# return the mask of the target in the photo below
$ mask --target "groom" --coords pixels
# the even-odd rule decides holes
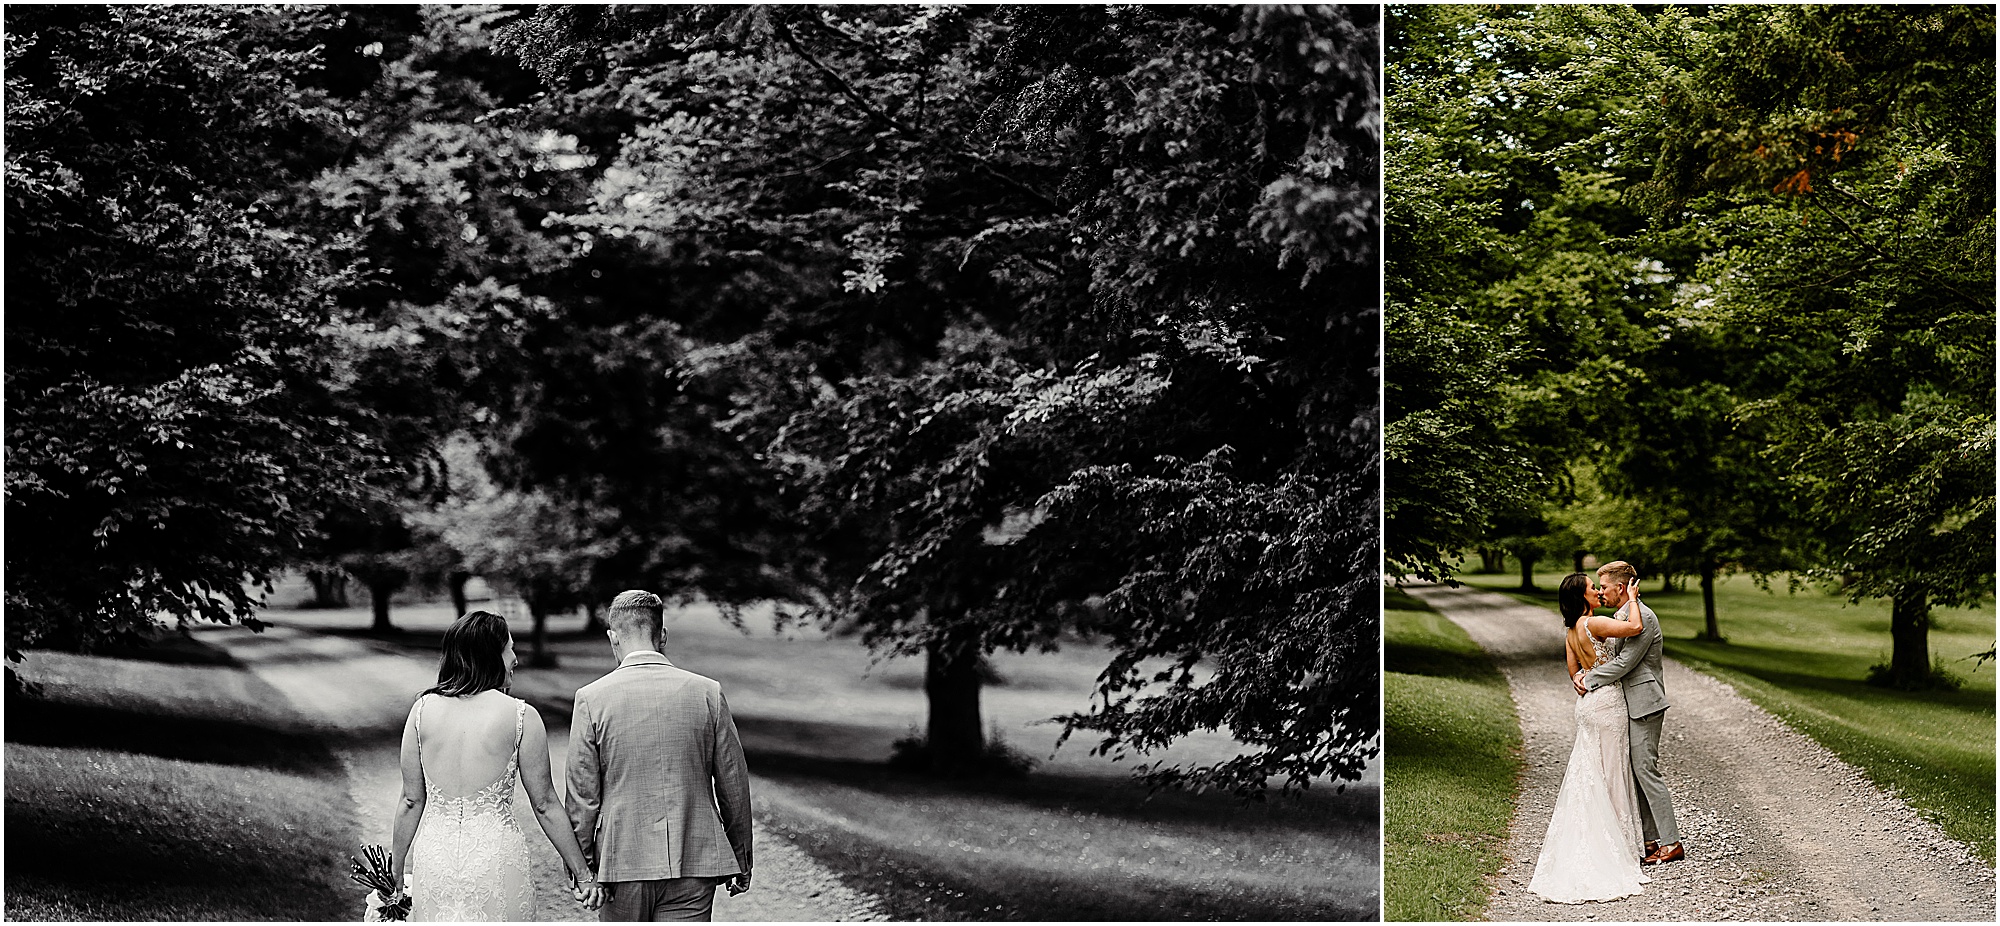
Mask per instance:
[[[607,611],[608,637],[619,667],[576,692],[567,769],[567,808],[581,846],[610,898],[599,911],[600,921],[710,921],[715,887],[726,881],[732,895],[749,889],[752,866],[751,805],[745,761],[734,723],[718,682],[676,667],[664,655],[663,600],[650,592],[635,590],[619,593]]]
[[[1644,605],[1631,601],[1629,587],[1637,578],[1636,568],[1621,560],[1598,567],[1601,605],[1617,608],[1636,603],[1644,629],[1637,636],[1613,640],[1614,654],[1590,670],[1578,672],[1573,680],[1579,695],[1614,682],[1622,687],[1629,717],[1631,771],[1635,781],[1646,852],[1641,864],[1652,865],[1684,858],[1668,788],[1658,769],[1659,744],[1668,703],[1664,692],[1662,666],[1663,635],[1654,612]]]

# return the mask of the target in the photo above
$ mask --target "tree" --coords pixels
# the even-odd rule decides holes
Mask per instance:
[[[1925,630],[1931,604],[1968,605],[1990,596],[1993,571],[1993,11],[1978,8],[1807,7],[1715,10],[1698,27],[1671,16],[1644,38],[1697,52],[1669,81],[1658,111],[1624,141],[1638,146],[1640,130],[1655,130],[1654,210],[1666,225],[1698,220],[1723,230],[1727,247],[1709,252],[1698,275],[1707,292],[1690,314],[1781,345],[1781,369],[1758,387],[1743,417],[1773,431],[1769,453],[1822,538],[1819,572],[1852,577],[1848,595],[1891,599],[1893,655],[1879,678],[1889,684],[1919,688],[1933,682]],[[1738,54],[1714,54],[1725,41]]]
[[[556,660],[547,650],[547,619],[554,614],[569,611],[592,600],[592,573],[614,547],[602,518],[546,495],[503,489],[486,477],[477,462],[478,447],[468,436],[459,435],[442,450],[456,476],[451,497],[433,510],[412,512],[411,519],[423,530],[433,533],[454,551],[466,570],[502,583],[526,604],[533,622],[530,665],[553,666]]]
[[[1258,752],[1209,769],[1158,770],[1162,779],[1258,789],[1271,776],[1355,775],[1373,740],[1372,589],[1373,450],[1372,301],[1341,285],[1370,273],[1376,109],[1369,11],[806,9],[554,9],[509,27],[503,39],[580,106],[611,96],[636,119],[579,227],[658,255],[663,272],[654,302],[690,343],[678,368],[691,398],[724,397],[728,430],[756,454],[743,474],[773,480],[797,512],[806,544],[758,553],[768,567],[801,583],[822,620],[858,622],[871,645],[926,656],[933,760],[945,771],[977,763],[979,663],[989,651],[1049,646],[1077,626],[1108,636],[1120,653],[1101,681],[1104,703],[1068,723],[1104,734],[1106,748],[1152,749],[1191,729],[1228,728]],[[1138,667],[1157,656],[1179,667],[1156,681]]]
[[[1406,291],[1461,298],[1467,325],[1515,349],[1549,306],[1594,306],[1605,327],[1567,326],[1602,356],[1569,376],[1527,384],[1589,405],[1620,396],[1630,408],[1579,416],[1617,456],[1595,475],[1604,489],[1654,512],[1673,511],[1689,523],[1661,554],[1663,568],[1713,576],[1731,567],[1763,572],[1804,563],[1822,575],[1850,577],[1849,594],[1896,601],[1889,682],[1921,686],[1929,677],[1923,630],[1928,601],[1973,602],[1990,591],[1991,551],[1992,338],[1991,11],[1968,8],[1820,7],[1593,7],[1399,11],[1391,58],[1411,79],[1410,141],[1391,138],[1390,152],[1412,151],[1411,176],[1439,183],[1544,185],[1551,166],[1581,212],[1538,195],[1475,200],[1497,217],[1516,201],[1558,246],[1580,229],[1615,261],[1547,260],[1513,287],[1494,258],[1400,244],[1390,211],[1390,511],[1405,505],[1394,463],[1414,453],[1396,445],[1401,264],[1445,285]],[[1436,240],[1465,244],[1479,232],[1448,209],[1414,212]],[[1468,124],[1479,151],[1459,152],[1444,129]],[[1510,288],[1535,295],[1503,314]],[[1487,427],[1505,437],[1512,422],[1496,412]],[[1447,433],[1477,433],[1477,417]]]
[[[520,285],[560,272],[572,250],[566,236],[539,227],[550,205],[581,188],[570,176],[582,163],[558,133],[485,119],[497,106],[525,102],[533,82],[512,60],[491,53],[488,32],[496,12],[464,7],[354,8],[341,13],[322,81],[348,112],[351,136],[339,162],[294,187],[286,202],[288,221],[320,235],[344,240],[335,256],[355,279],[323,334],[338,359],[328,384],[389,457],[364,497],[325,518],[310,554],[314,565],[334,564],[370,586],[376,631],[390,631],[389,596],[413,580],[446,585],[462,613],[465,572],[435,535],[419,536],[410,517],[444,501],[451,482],[438,448],[444,436],[474,426],[481,407],[493,406],[491,393],[507,388],[510,374],[488,372],[514,356],[523,330],[550,310]]]
[[[300,79],[314,65],[311,36],[320,14],[260,7],[12,7],[6,11],[7,383],[7,658],[32,645],[91,648],[152,629],[156,617],[251,622],[260,601],[243,582],[265,582],[303,547],[319,515],[352,496],[381,460],[324,388],[329,365],[317,332],[345,280],[328,269],[317,244],[273,222],[271,204],[283,185],[307,175],[334,149],[333,118]]]
[[[1386,205],[1384,425],[1386,563],[1393,575],[1447,581],[1458,551],[1484,546],[1563,499],[1568,461],[1593,447],[1588,385],[1620,373],[1622,347],[1649,339],[1644,313],[1672,291],[1644,262],[1657,258],[1636,240],[1646,216],[1619,199],[1618,186],[1642,176],[1636,166],[1608,162],[1588,143],[1600,118],[1637,103],[1615,91],[1578,101],[1533,78],[1551,64],[1548,52],[1519,36],[1537,20],[1528,8],[1394,7],[1387,58],[1391,131],[1385,142],[1389,187],[1399,192]]]

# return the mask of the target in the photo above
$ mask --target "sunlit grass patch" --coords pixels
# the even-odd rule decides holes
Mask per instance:
[[[1385,823],[1384,916],[1394,922],[1480,919],[1488,899],[1488,878],[1500,867],[1522,766],[1519,725],[1506,681],[1482,651],[1461,629],[1411,597],[1391,588],[1384,616],[1384,690],[1386,753],[1383,791]]]

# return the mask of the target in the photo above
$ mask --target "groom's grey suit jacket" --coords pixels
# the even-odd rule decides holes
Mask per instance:
[[[735,725],[718,682],[679,668],[655,652],[631,653],[620,667],[576,692],[570,737],[566,802],[576,835],[601,882],[643,881],[687,877],[722,877],[752,870],[752,823],[747,770]]]
[[[1663,636],[1655,614],[1641,602],[1639,608],[1643,630],[1636,636],[1613,639],[1614,653],[1585,674],[1584,687],[1592,690],[1614,682],[1622,685],[1630,718],[1637,719],[1665,709],[1669,706],[1662,680]]]

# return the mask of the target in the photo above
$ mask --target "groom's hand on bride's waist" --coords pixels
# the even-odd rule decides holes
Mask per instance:
[[[1572,677],[1573,686],[1579,696],[1583,696],[1588,694],[1588,689],[1584,683],[1584,673],[1581,670]]]

